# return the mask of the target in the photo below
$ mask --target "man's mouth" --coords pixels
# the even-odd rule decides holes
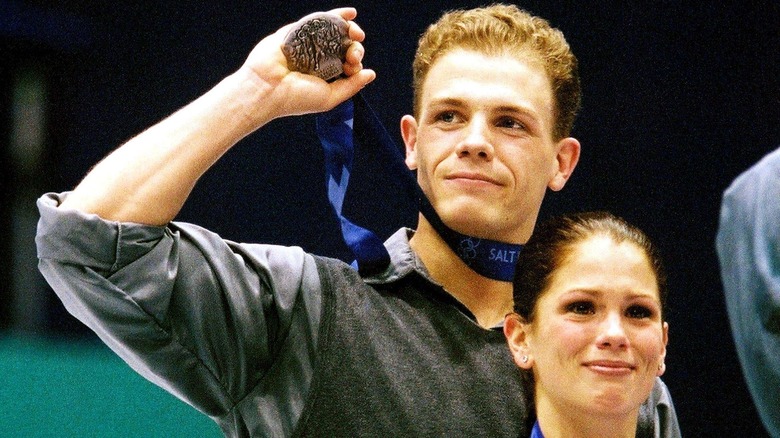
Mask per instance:
[[[462,171],[460,172],[456,172],[448,175],[445,179],[450,180],[464,180],[479,181],[488,183],[496,185],[501,185],[498,181],[484,174],[477,172]]]

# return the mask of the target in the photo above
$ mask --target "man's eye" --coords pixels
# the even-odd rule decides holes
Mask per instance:
[[[595,313],[593,304],[589,302],[585,301],[581,301],[579,302],[575,302],[567,305],[566,308],[567,312],[569,312],[581,315],[586,315]]]
[[[526,126],[524,124],[513,118],[508,117],[504,117],[499,120],[497,126],[502,128],[506,128],[520,130],[525,130]]]
[[[634,305],[629,307],[626,311],[626,316],[632,318],[639,319],[648,318],[652,316],[653,314],[652,310],[644,306],[638,305]]]
[[[447,123],[452,123],[457,121],[457,116],[455,112],[450,111],[446,111],[441,113],[437,116],[437,120]]]

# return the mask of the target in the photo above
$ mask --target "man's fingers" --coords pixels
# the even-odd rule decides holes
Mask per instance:
[[[365,39],[365,33],[359,25],[353,21],[348,21],[349,25],[348,31],[348,35],[351,40],[361,42]]]
[[[363,67],[362,61],[365,51],[361,43],[354,42],[347,51],[345,58],[345,62],[343,68],[345,76],[351,76],[359,72]]]
[[[326,80],[334,79],[342,73],[347,52],[352,43],[349,34],[350,23],[339,15],[328,13],[314,13],[302,18],[290,28],[282,46],[282,51],[286,57],[289,69],[295,71],[316,76]]]
[[[362,69],[357,73],[346,78],[342,78],[330,84],[332,90],[329,99],[328,106],[331,108],[350,98],[375,79],[376,74],[373,70],[367,69]]]
[[[357,15],[357,10],[353,7],[345,7],[341,8],[336,8],[327,12],[329,13],[341,16],[343,18],[348,21],[354,19]]]

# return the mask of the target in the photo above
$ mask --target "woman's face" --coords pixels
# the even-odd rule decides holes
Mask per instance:
[[[536,403],[546,403],[568,412],[575,410],[589,414],[623,414],[636,411],[647,398],[653,386],[655,377],[663,373],[668,327],[662,320],[657,279],[645,253],[632,242],[617,243],[605,236],[593,236],[575,245],[537,302],[535,320],[529,325],[514,324],[512,330],[521,330],[524,334],[520,337],[509,336],[510,345],[521,340],[523,351],[512,348],[519,366],[533,369],[536,385]],[[525,355],[529,356],[525,362],[521,358]]]

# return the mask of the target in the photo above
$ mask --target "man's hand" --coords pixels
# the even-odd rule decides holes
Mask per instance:
[[[353,42],[349,36],[349,23],[339,15],[325,12],[320,12],[305,16],[292,26],[287,35],[282,48],[290,70],[317,76],[327,81],[333,80],[342,73],[347,51]]]
[[[287,25],[264,39],[254,48],[241,68],[200,97],[157,124],[138,135],[114,151],[91,170],[85,178],[63,203],[62,207],[96,214],[108,220],[157,225],[165,225],[177,215],[199,177],[228,150],[240,140],[273,119],[284,116],[326,111],[349,98],[374,79],[376,73],[362,68],[364,32],[351,20],[357,15],[354,8],[331,10],[348,22],[347,35],[351,41],[345,54],[344,77],[329,83],[319,77],[291,71],[282,50],[286,35],[295,24]]]
[[[351,43],[346,50],[343,67],[343,76],[332,82],[328,82],[316,76],[295,71],[293,66],[289,65],[284,53],[283,48],[289,32],[297,23],[288,24],[264,39],[253,49],[241,69],[246,71],[249,78],[267,99],[271,99],[275,104],[267,106],[269,102],[263,102],[264,107],[274,112],[267,114],[269,119],[292,115],[327,111],[352,96],[375,78],[375,71],[363,68],[362,62],[365,50],[361,43],[365,37],[363,30],[353,21],[357,14],[355,8],[340,8],[327,12],[342,17],[347,23],[347,35]]]

